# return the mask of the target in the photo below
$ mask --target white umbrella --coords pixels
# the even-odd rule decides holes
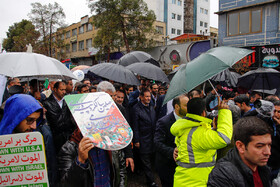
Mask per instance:
[[[72,72],[64,65],[59,61],[53,58],[43,55],[34,53],[20,52],[14,52],[8,53],[0,54],[0,74],[11,77],[35,77],[39,78],[42,77],[46,78],[63,79],[76,79]]]

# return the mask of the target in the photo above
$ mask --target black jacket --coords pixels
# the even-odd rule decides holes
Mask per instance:
[[[69,109],[65,101],[63,101],[63,105],[61,109],[59,105],[52,94],[51,93],[50,97],[45,100],[44,105],[47,111],[46,113],[46,117],[49,125],[53,134],[54,143],[56,148],[56,152],[58,153],[63,144],[66,142],[73,132],[77,127],[75,122]]]
[[[210,174],[209,177],[207,186],[214,187],[254,187],[253,174],[252,170],[242,161],[236,148],[232,148],[227,154],[225,158],[220,159]],[[258,171],[264,187],[268,187],[271,186],[270,181],[270,171],[268,167],[266,166],[261,166],[263,167],[258,166]]]
[[[58,165],[60,176],[60,186],[71,187],[93,187],[94,181],[94,168],[92,162],[87,162],[89,163],[87,168],[83,168],[83,167],[78,165],[76,160],[78,155],[78,144],[72,141],[67,141],[62,147],[58,155]],[[108,151],[108,153],[111,157],[111,180],[111,187],[122,187],[126,186],[126,167],[125,162],[124,155],[123,151]]]
[[[130,143],[128,146],[121,150],[125,151],[124,152],[125,156],[125,158],[133,158],[133,156],[132,147]],[[126,110],[123,106],[118,104],[119,103],[115,103],[124,117],[127,121],[129,124],[129,121],[128,114]]]
[[[140,150],[139,148],[140,153],[151,153],[154,151],[153,144],[154,135],[155,131],[156,115],[153,106],[149,105],[150,106],[145,106],[139,101],[138,103],[134,105],[133,110],[132,127],[134,135],[134,140],[132,140],[136,143],[139,142],[140,144]]]
[[[273,130],[272,138],[271,153],[268,163],[268,166],[272,168],[272,170],[276,170],[280,169],[280,160],[279,162],[280,156],[280,125],[276,124],[273,124],[272,122],[268,124],[270,124]]]
[[[157,120],[163,117],[167,114],[167,104],[162,105],[165,98],[165,95],[160,95],[157,100],[156,103],[155,112],[156,110],[156,118]]]
[[[176,137],[171,134],[170,129],[172,125],[176,120],[173,112],[171,112],[171,113],[163,117],[157,121],[156,126],[156,130],[154,140],[154,144],[156,152],[156,167],[158,171],[160,177],[163,184],[163,186],[173,186],[173,178],[175,171],[176,166],[177,166],[173,158],[173,153],[176,146],[175,142],[175,138]]]

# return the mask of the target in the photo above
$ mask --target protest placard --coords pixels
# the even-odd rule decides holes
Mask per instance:
[[[0,186],[25,187],[45,187],[49,186],[48,179],[47,169],[45,155],[45,150],[42,135],[38,132],[33,132],[29,133],[23,133],[6,135],[0,136]]]
[[[65,96],[65,100],[75,120],[83,135],[91,138],[95,146],[105,150],[117,150],[121,149],[125,147],[131,142],[133,134],[132,130],[124,117],[112,99],[109,94],[102,92],[98,92],[94,93],[82,94],[69,95]]]

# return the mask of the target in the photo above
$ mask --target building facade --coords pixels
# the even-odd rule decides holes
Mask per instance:
[[[196,10],[197,15],[196,20],[196,34],[200,34],[209,36],[210,34],[210,0],[195,0],[197,5]]]
[[[164,39],[165,39],[166,44],[170,44],[173,43],[170,39],[178,36],[182,34],[183,34],[184,30],[184,0],[143,0],[146,2],[149,9],[154,11],[156,16],[156,20],[165,22],[166,26],[166,35]]]
[[[221,46],[225,45],[236,46],[240,47],[241,46],[268,45],[271,44],[280,44],[279,19],[279,1],[275,0],[243,0],[239,1],[233,0],[220,0],[219,7],[219,12],[217,13],[219,16],[219,45]]]
[[[185,0],[184,9],[184,32],[187,33],[192,33],[196,34],[209,36],[210,34],[210,0]]]
[[[218,42],[219,46],[230,46],[243,47],[255,50],[255,53],[248,57],[250,67],[279,67],[280,51],[280,23],[279,18],[280,10],[280,5],[279,0],[240,0],[238,1],[234,0],[219,0],[219,12],[216,13],[219,15],[219,31]]]
[[[93,47],[93,40],[97,32],[97,28],[92,25],[93,17],[83,16],[80,22],[74,23],[66,28],[58,29],[53,40],[60,40],[63,45],[60,47],[54,47],[52,50],[52,57],[56,58],[62,61],[66,59],[70,59],[74,64],[83,65],[87,65],[91,66],[98,62],[95,61],[95,56],[99,50]],[[157,47],[158,46],[165,45],[164,39],[166,35],[166,27],[164,22],[157,21],[154,23],[154,27],[157,31],[157,36],[146,36],[149,37],[153,37]],[[121,51],[125,51],[125,49],[121,47],[118,51],[112,51],[110,60],[119,59],[122,55]]]

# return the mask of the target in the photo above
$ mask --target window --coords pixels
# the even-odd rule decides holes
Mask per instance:
[[[83,34],[84,32],[84,25],[83,25],[79,27],[79,34]]]
[[[202,13],[204,13],[204,8],[200,8],[200,13],[204,14]]]
[[[179,29],[177,29],[177,35],[181,35],[181,30]]]
[[[77,29],[72,29],[72,36],[76,36],[77,34]]]
[[[172,4],[176,4],[176,0],[172,0]]]
[[[182,6],[182,0],[178,0],[178,6]]]
[[[73,42],[72,45],[72,52],[76,52],[77,50],[77,42]]]
[[[204,12],[207,16],[208,14],[208,10],[206,9],[205,8]]]
[[[251,13],[252,14],[251,19],[252,19],[251,22],[252,26],[251,24],[251,32],[260,32],[261,30],[261,9],[256,9],[258,10],[252,10]]]
[[[66,47],[66,53],[69,53],[70,51],[70,44],[67,44]]]
[[[177,15],[177,20],[179,20],[180,21],[182,17],[181,15]]]
[[[79,51],[83,51],[84,49],[84,39],[83,41],[79,41]]]
[[[208,27],[208,23],[205,22],[204,25],[205,29],[206,28]]]
[[[171,28],[171,33],[174,34],[176,33],[176,29],[175,28]]]
[[[66,34],[66,38],[70,38],[70,31],[67,31]]]
[[[92,31],[93,29],[93,27],[91,23],[88,23],[86,27],[87,29],[87,31]]]
[[[60,36],[61,40],[64,40],[64,34],[61,34],[61,38]]]
[[[201,21],[200,21],[200,26],[204,27],[203,26],[203,22]]]
[[[87,39],[86,42],[86,49],[88,49],[92,47],[92,39]]]
[[[176,19],[176,14],[172,13],[172,19]]]
[[[240,18],[243,18],[239,20],[239,34],[249,33],[249,20],[250,12],[248,11],[244,11],[239,13]]]
[[[261,32],[261,26],[262,18],[261,13],[262,15],[262,9],[260,8],[257,9],[245,10],[228,14],[228,21],[227,19],[228,27],[228,36],[235,35],[239,35],[252,33]]]
[[[163,34],[163,27],[159,26],[156,26],[156,30],[158,34]]]

